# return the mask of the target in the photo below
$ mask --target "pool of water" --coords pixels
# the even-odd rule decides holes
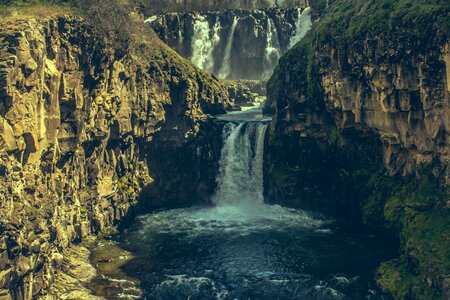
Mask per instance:
[[[133,253],[134,257],[121,267],[122,271],[138,280],[142,291],[139,297],[145,299],[325,299],[383,299],[371,281],[372,272],[379,262],[395,255],[395,246],[376,236],[342,231],[334,222],[323,217],[302,211],[274,206],[263,205],[257,208],[230,207],[177,209],[141,216],[132,228],[122,233],[117,239],[118,245]],[[126,292],[122,294],[120,298],[127,298]]]
[[[381,237],[341,228],[337,222],[318,214],[264,203],[263,184],[264,139],[269,119],[262,114],[260,108],[243,112],[232,113],[219,117],[230,122],[223,129],[223,146],[217,178],[217,191],[212,197],[213,207],[198,207],[162,211],[140,216],[131,228],[119,235],[113,245],[106,243],[97,253],[97,263],[104,272],[104,276],[96,281],[96,290],[102,290],[108,299],[133,298],[170,300],[185,299],[237,299],[241,300],[308,299],[384,299],[373,283],[373,271],[380,262],[395,256],[397,244]],[[128,252],[104,258],[116,245]]]

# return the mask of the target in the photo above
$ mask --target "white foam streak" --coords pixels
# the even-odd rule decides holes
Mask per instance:
[[[224,58],[221,69],[218,76],[223,79],[227,79],[231,73],[232,72],[231,67],[231,56],[233,48],[234,37],[235,33],[239,20],[240,19],[235,16],[233,20],[233,22],[227,42],[224,54]]]
[[[274,69],[277,64],[279,59],[281,56],[280,46],[278,36],[278,32],[276,27],[272,19],[269,16],[267,17],[266,40],[265,58],[264,65],[264,70],[263,79],[267,79],[271,76]]]
[[[298,15],[295,25],[296,25],[295,35],[291,37],[289,48],[291,48],[300,41],[304,38],[311,28],[312,26],[311,13],[311,9],[308,7],[302,11],[299,7],[298,11],[297,9]]]

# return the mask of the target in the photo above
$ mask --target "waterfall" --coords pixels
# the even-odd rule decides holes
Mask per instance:
[[[224,144],[221,155],[219,173],[216,180],[218,184],[217,191],[213,198],[213,203],[217,206],[227,206],[225,205],[250,207],[263,204],[263,164],[265,133],[268,125],[262,122],[246,122],[237,125],[233,123],[229,123],[224,126],[223,133]]]
[[[212,31],[208,21],[205,16],[201,15],[196,15],[194,23],[194,31],[192,39],[192,54],[191,61],[198,67],[207,72],[213,73],[214,69],[214,58],[213,54],[215,47],[219,44],[220,40],[220,36],[221,26],[219,18],[217,17],[214,25]]]
[[[178,43],[179,49],[182,49],[183,47],[184,38],[183,34],[184,34],[182,25],[182,21],[179,15],[177,15],[178,31],[178,35],[177,33],[178,39]]]
[[[312,26],[311,9],[291,8],[287,9],[270,9],[245,11],[235,10],[204,12],[169,13],[151,17],[146,20],[162,40],[179,53],[189,59],[196,66],[223,79],[249,79],[266,80],[271,76],[281,56],[304,37]]]
[[[227,79],[231,72],[231,55],[233,44],[235,31],[237,27],[239,20],[235,15],[233,21],[233,22],[228,39],[225,50],[224,58],[221,69],[219,73],[219,77],[223,79]]]
[[[278,32],[276,27],[272,19],[268,15],[267,19],[266,38],[265,60],[264,63],[264,70],[263,79],[266,79],[270,77],[278,61],[281,56],[280,47],[278,36]]]
[[[214,23],[211,41],[212,45],[208,51],[208,60],[204,70],[210,73],[214,73],[215,69],[214,58],[213,53],[215,48],[220,42],[220,33],[222,29],[220,21],[219,16],[216,16],[215,25]]]
[[[208,59],[208,55],[209,49],[213,46],[209,36],[210,32],[210,28],[209,23],[204,16],[200,15],[196,15],[194,23],[194,31],[192,39],[192,55],[191,60],[193,64],[202,69],[203,69]]]
[[[295,23],[295,32],[294,36],[292,36],[290,41],[289,48],[291,48],[305,37],[305,36],[311,28],[312,26],[311,13],[311,9],[308,7],[302,11],[299,7],[297,10],[298,15],[297,19]]]

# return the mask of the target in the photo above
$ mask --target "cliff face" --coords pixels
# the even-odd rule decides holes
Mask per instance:
[[[156,155],[148,150],[159,151],[155,141],[170,140],[172,152],[191,144],[187,151],[200,157],[210,152],[207,142],[202,142],[202,148],[195,147],[200,128],[207,125],[205,113],[217,113],[227,107],[226,92],[220,83],[194,67],[162,43],[151,30],[130,43],[130,48],[126,55],[118,57],[115,49],[107,45],[82,20],[69,17],[54,17],[40,20],[31,18],[3,23],[0,37],[0,190],[0,298],[30,299],[51,283],[62,260],[63,251],[71,242],[78,241],[93,233],[104,232],[126,215],[136,203],[141,190],[153,182],[152,173],[158,173],[159,166],[150,164],[151,158]],[[140,27],[143,21],[132,15],[133,19]]]
[[[196,65],[206,71],[225,79],[269,79],[280,57],[311,28],[311,10],[303,8],[250,10],[233,10],[206,12],[201,13],[196,12],[169,13],[151,17],[148,21],[160,38],[180,54],[189,59]]]
[[[197,11],[226,10],[224,9],[257,9],[273,7],[285,8],[290,7],[305,7],[309,5],[310,0],[224,0],[189,0],[185,1],[175,0],[138,0],[144,10],[151,14],[164,12]],[[327,0],[317,0],[314,2],[324,2]]]
[[[361,219],[368,225],[386,229],[393,234],[399,234],[402,245],[402,258],[383,265],[378,272],[378,284],[398,298],[445,297],[449,291],[448,249],[439,245],[445,244],[450,234],[448,197],[450,148],[450,92],[448,8],[442,0],[431,3],[403,1],[361,1],[339,0],[333,3],[308,37],[283,57],[268,85],[268,100],[265,110],[275,113],[269,135],[268,161],[266,165],[268,199],[292,205],[324,207],[357,220]]]

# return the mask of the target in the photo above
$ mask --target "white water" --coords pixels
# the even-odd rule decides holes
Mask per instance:
[[[212,46],[209,50],[208,53],[208,59],[206,67],[204,70],[210,73],[213,73],[215,68],[214,59],[214,55],[213,57],[214,50],[216,47],[220,42],[220,33],[222,29],[219,17],[217,16],[213,27],[213,31],[211,40]]]
[[[218,184],[217,191],[213,198],[213,203],[217,206],[239,206],[244,209],[251,208],[255,205],[260,206],[263,202],[263,164],[264,142],[265,133],[268,125],[260,122],[250,122],[237,125],[233,123],[229,123],[225,125],[223,134],[225,141],[221,155],[220,166],[220,170],[216,180]]]
[[[192,40],[192,54],[191,61],[198,67],[203,69],[206,62],[208,58],[207,55],[212,45],[212,43],[209,36],[210,30],[209,24],[205,17],[201,15],[196,15],[194,23],[194,34]]]
[[[269,17],[267,18],[266,39],[266,46],[265,53],[264,70],[263,79],[268,79],[272,74],[274,68],[278,62],[278,61],[281,56],[280,46],[278,36],[278,32],[276,27],[272,19]]]
[[[196,18],[194,22],[194,34],[192,38],[192,54],[191,61],[198,67],[208,72],[212,73],[214,69],[214,62],[213,53],[215,48],[220,41],[220,36],[221,26],[218,18],[215,23],[211,31],[209,23],[205,16],[201,15],[196,15]]]
[[[269,205],[264,203],[264,183],[263,168],[265,137],[270,119],[262,114],[261,109],[254,109],[243,112],[234,112],[218,117],[220,120],[229,121],[224,127],[222,132],[223,146],[219,163],[219,172],[216,177],[217,188],[212,200],[214,207],[179,209],[169,210],[152,215],[150,219],[144,215],[143,228],[139,231],[140,239],[144,240],[149,231],[157,224],[157,233],[175,233],[195,237],[204,235],[215,234],[219,231],[234,236],[240,236],[247,235],[253,232],[265,232],[273,230],[285,230],[289,228],[319,230],[328,221],[316,218],[304,211],[282,207],[278,205]]]
[[[296,27],[295,35],[291,37],[289,48],[291,48],[305,37],[308,32],[311,28],[312,26],[311,13],[311,9],[308,7],[302,11],[299,7],[298,11],[297,9],[298,15],[295,25]]]
[[[225,50],[224,58],[221,69],[218,76],[223,79],[227,79],[227,78],[231,73],[231,55],[233,47],[234,36],[239,20],[240,19],[235,16],[233,22],[227,42],[227,44]]]

